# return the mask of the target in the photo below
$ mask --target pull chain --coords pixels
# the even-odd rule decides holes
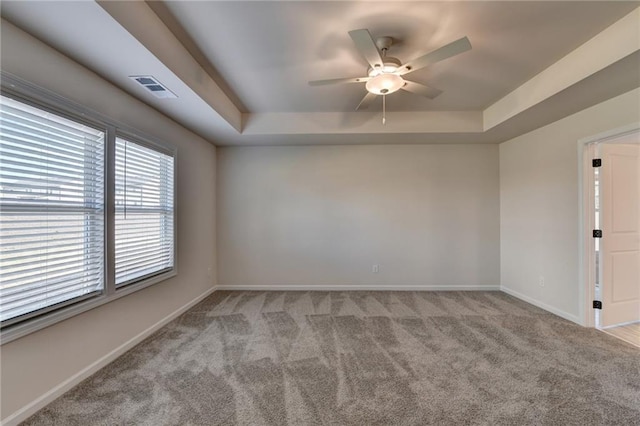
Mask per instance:
[[[383,109],[382,124],[385,125],[386,121],[386,95],[383,95]]]
[[[383,107],[382,124],[385,125],[386,123],[386,95],[383,94]],[[383,48],[382,51],[382,57],[385,58],[388,49],[387,48]]]

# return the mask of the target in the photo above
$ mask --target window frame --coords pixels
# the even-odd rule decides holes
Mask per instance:
[[[106,116],[1,70],[0,75],[0,93],[15,100],[88,126],[103,130],[105,134],[104,146],[105,150],[104,167],[104,204],[105,208],[104,227],[104,287],[102,292],[56,308],[52,306],[39,315],[28,317],[23,321],[8,325],[0,329],[0,345],[4,344],[82,313],[176,276],[178,272],[178,240],[177,231],[178,209],[177,202],[178,150],[175,146],[144,133],[130,126]],[[173,269],[138,280],[116,288],[115,278],[115,146],[116,137],[122,138],[173,157]]]
[[[112,217],[113,225],[113,272],[113,283],[116,292],[121,292],[126,288],[137,284],[141,281],[150,281],[157,277],[163,277],[177,270],[177,172],[177,160],[175,148],[173,151],[166,146],[160,147],[149,140],[141,139],[139,135],[128,133],[117,127],[114,134],[111,149],[112,153],[106,155],[113,158],[114,167],[107,170],[111,171],[111,179],[110,184],[112,185],[113,195],[112,199],[113,203]],[[169,271],[153,274],[155,275],[138,278],[119,284],[115,284],[115,218],[116,214],[115,197],[115,154],[116,138],[120,138],[167,155],[173,157],[173,244],[173,268]]]

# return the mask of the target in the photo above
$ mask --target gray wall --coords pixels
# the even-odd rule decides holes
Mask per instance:
[[[585,285],[579,281],[579,234],[578,225],[580,209],[578,195],[578,140],[640,121],[640,89],[636,89],[546,126],[511,140],[500,145],[501,284],[504,290],[535,303],[576,322],[582,322],[583,318],[579,318],[580,287]],[[539,283],[540,274],[545,278],[544,288]]]
[[[403,286],[474,287],[499,285],[499,186],[497,145],[367,145],[363,146],[261,147],[227,147],[218,149],[218,283],[224,286],[301,286],[328,285],[339,286],[375,285],[396,288]],[[372,273],[373,263],[381,265],[379,274]]]
[[[215,147],[144,104],[134,99],[106,81],[3,20],[1,28],[2,50],[2,69],[158,138],[174,144],[178,147],[178,177],[177,198],[178,220],[178,276],[19,339],[3,345],[1,349],[1,412],[4,419],[79,373],[92,364],[213,287],[216,275],[215,230],[215,181],[216,151]],[[213,268],[211,274],[207,274],[207,267]]]

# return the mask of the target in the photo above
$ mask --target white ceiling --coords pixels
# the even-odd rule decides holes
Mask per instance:
[[[640,64],[637,54],[608,68],[553,96],[487,132],[469,125],[475,116],[516,89],[639,6],[638,1],[472,1],[408,2],[386,1],[253,1],[165,1],[123,3],[2,1],[3,17],[213,142],[219,144],[384,143],[496,143],[569,114],[640,85]],[[397,42],[388,53],[404,62],[461,37],[468,36],[474,49],[409,75],[409,79],[428,84],[445,92],[433,101],[402,91],[387,97],[391,126],[379,127],[379,102],[367,112],[352,112],[365,93],[363,85],[309,87],[309,80],[365,75],[367,67],[347,33],[356,28],[368,28],[373,36],[392,36]],[[156,100],[133,83],[127,76],[152,74],[179,96],[176,100]],[[444,131],[435,124],[431,130],[409,131],[401,127],[408,119],[427,120],[439,111],[448,123],[467,123]],[[277,124],[287,121],[306,122],[293,132]],[[161,43],[168,35],[175,38],[177,43]],[[184,53],[190,61],[176,61]],[[322,130],[323,122],[331,128]]]
[[[308,80],[365,76],[368,65],[356,50],[347,31],[367,27],[373,37],[390,36],[399,42],[387,53],[400,59],[403,63],[466,35],[472,43],[473,50],[411,74],[408,79],[428,84],[445,92],[434,101],[402,91],[387,98],[387,110],[406,111],[438,110],[445,111],[476,110],[487,107],[636,7],[632,3],[592,2],[361,2],[306,1],[296,2],[216,2],[168,1],[163,4],[216,68],[250,112],[310,112],[353,111],[366,92],[363,84],[317,87],[308,87]],[[374,106],[381,109],[381,101]]]

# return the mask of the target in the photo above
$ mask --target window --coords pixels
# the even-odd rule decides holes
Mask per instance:
[[[0,106],[0,126],[2,130],[0,148],[0,317],[3,324],[100,291],[104,288],[104,169],[104,132],[88,127],[4,97]]]
[[[51,102],[60,108],[59,113],[4,89],[0,100],[0,323],[4,342],[175,275],[175,237],[174,184],[175,151],[171,148],[136,136],[130,129],[115,125],[106,119],[75,112],[69,105]]]
[[[174,242],[173,213],[173,157],[121,138],[116,138],[116,157],[115,186],[116,206],[115,229],[115,280],[118,287],[147,276],[165,272],[173,267]]]

